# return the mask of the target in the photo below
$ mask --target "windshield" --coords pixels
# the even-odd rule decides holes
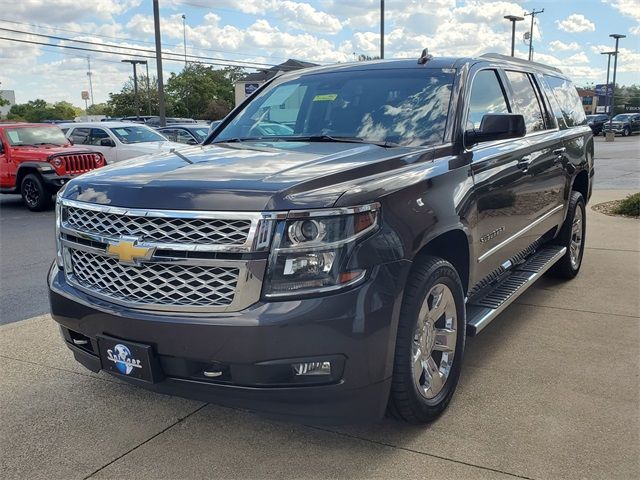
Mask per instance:
[[[614,116],[613,120],[616,121],[625,121],[629,119],[632,115],[630,114],[619,114],[615,116]]]
[[[455,70],[429,69],[395,70],[372,70],[303,75],[295,79],[277,84],[258,94],[215,138],[216,142],[247,139],[302,140],[309,137],[328,137],[359,140],[367,142],[396,144],[406,146],[416,146],[443,142],[454,74]]]
[[[6,132],[9,144],[13,146],[30,145],[28,146],[49,145],[56,145],[61,146],[70,144],[59,127],[50,126],[38,126],[36,127],[24,127],[8,128]]]
[[[201,142],[205,140],[208,135],[209,131],[208,128],[204,127],[205,128],[195,128],[190,130],[196,137],[199,142]]]
[[[129,126],[126,126],[111,128],[110,129],[122,144],[127,144],[151,142],[163,142],[168,140],[165,137],[148,127],[140,125],[133,125]]]

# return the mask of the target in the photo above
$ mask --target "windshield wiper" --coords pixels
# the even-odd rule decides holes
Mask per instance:
[[[48,145],[62,146],[62,144],[59,144],[51,142],[39,142],[34,144],[35,146]]]
[[[211,142],[211,144],[226,143],[238,143],[246,141],[251,141],[268,140],[272,139],[272,137],[244,137],[246,138],[238,137],[234,137],[236,138],[232,138],[224,140],[220,140]],[[273,137],[274,140],[275,139],[279,139],[279,137]]]
[[[294,136],[278,137],[278,140],[289,141],[321,142],[336,142],[349,143],[370,144],[380,146],[386,148],[401,146],[399,144],[391,142],[385,141],[368,140],[360,137],[341,136],[323,135],[313,135],[311,136]]]

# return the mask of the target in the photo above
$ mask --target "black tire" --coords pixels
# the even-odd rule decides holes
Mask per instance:
[[[581,267],[584,250],[586,227],[586,213],[585,202],[582,194],[576,191],[572,191],[570,195],[568,211],[566,218],[554,242],[558,245],[566,247],[567,251],[563,257],[549,270],[549,273],[557,278],[570,279],[574,278],[579,272]],[[579,251],[577,257],[574,254],[573,261],[571,249],[572,243],[576,238],[573,228],[577,210],[581,214],[580,230],[581,234]]]
[[[393,376],[388,411],[391,416],[412,423],[421,424],[435,420],[447,407],[456,389],[462,364],[466,331],[466,323],[463,288],[457,272],[449,262],[437,257],[425,256],[415,264],[406,286],[397,333]],[[431,399],[426,398],[420,391],[414,379],[412,360],[415,332],[421,309],[430,291],[439,285],[444,285],[449,289],[455,304],[455,310],[457,317],[453,362],[441,390]]]
[[[26,175],[22,180],[20,190],[24,204],[25,204],[30,211],[42,211],[47,209],[51,206],[52,200],[52,193],[44,184],[38,174],[31,173]]]
[[[623,130],[622,135],[624,137],[630,136],[631,132],[629,127],[625,127]]]

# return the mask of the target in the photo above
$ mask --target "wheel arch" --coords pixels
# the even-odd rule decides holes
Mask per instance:
[[[16,191],[20,191],[23,178],[27,175],[31,173],[36,174],[40,176],[40,172],[39,167],[43,162],[25,162],[20,164],[16,173]]]
[[[439,257],[451,263],[456,270],[460,278],[465,296],[469,288],[470,268],[470,242],[464,230],[460,228],[455,228],[439,234],[427,242],[416,254],[413,260],[415,262],[427,255]]]
[[[586,170],[581,170],[574,178],[572,183],[571,190],[581,193],[586,203],[589,198],[589,175]]]

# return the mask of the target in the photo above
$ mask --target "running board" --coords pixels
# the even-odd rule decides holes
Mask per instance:
[[[467,336],[475,336],[483,329],[497,316],[523,293],[565,254],[566,247],[547,247],[537,252],[524,262],[513,269],[510,273],[487,292],[482,294],[477,298],[470,299],[467,305]]]

